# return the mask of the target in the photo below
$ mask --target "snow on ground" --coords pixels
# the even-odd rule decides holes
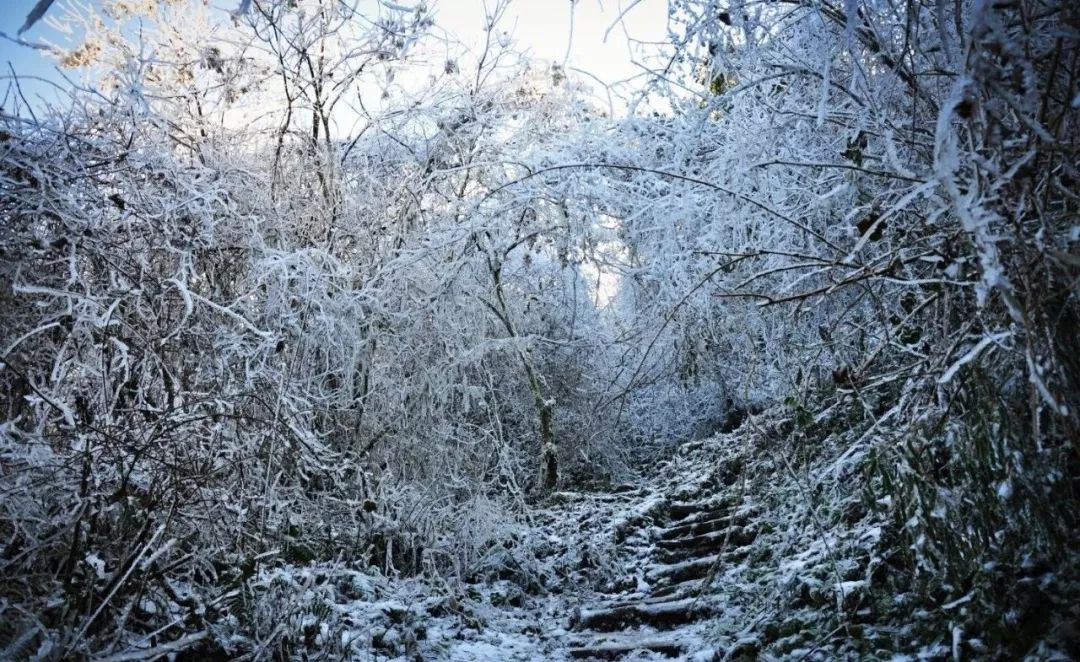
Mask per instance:
[[[557,492],[527,514],[515,535],[521,542],[502,574],[497,568],[470,583],[376,577],[345,569],[287,568],[263,572],[260,580],[296,602],[294,628],[307,633],[303,647],[310,657],[341,657],[362,660],[563,660],[619,653],[621,660],[730,660],[934,659],[956,650],[977,651],[980,641],[944,625],[936,614],[909,611],[888,587],[880,587],[880,559],[874,554],[882,536],[882,523],[871,513],[852,508],[858,495],[853,482],[822,469],[832,460],[826,451],[801,475],[792,476],[763,421],[758,427],[687,444],[637,483],[605,493]]]

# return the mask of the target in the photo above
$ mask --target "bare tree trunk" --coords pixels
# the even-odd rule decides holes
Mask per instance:
[[[539,432],[541,452],[540,483],[545,490],[553,490],[558,482],[558,469],[557,448],[554,432],[554,412],[553,401],[545,398],[542,389],[542,382],[530,358],[527,350],[520,350],[518,354],[527,378],[537,412],[539,424]],[[488,266],[494,284],[497,306],[484,302],[495,314],[510,336],[517,339],[518,335],[510,318],[503,292],[501,278],[501,262],[495,262],[489,254]]]

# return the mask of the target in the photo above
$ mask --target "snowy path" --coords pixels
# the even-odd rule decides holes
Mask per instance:
[[[744,544],[748,542],[747,519],[732,502],[708,499],[688,502],[668,501],[658,514],[659,524],[636,532],[629,540],[635,542],[645,571],[644,581],[631,590],[601,597],[577,613],[571,625],[581,634],[568,639],[568,656],[580,659],[615,659],[628,655],[648,652],[669,657],[700,655],[711,657],[695,624],[723,608],[710,587],[720,566],[740,563],[746,554]]]
[[[767,461],[755,461],[744,434],[732,433],[686,444],[635,484],[616,486],[605,492],[555,492],[528,514],[520,529],[488,550],[481,571],[467,582],[436,583],[429,580],[377,578],[356,571],[371,586],[348,599],[337,592],[334,606],[346,628],[354,659],[405,662],[448,660],[454,662],[556,660],[751,660],[766,652],[776,659],[858,659],[862,652],[825,650],[833,597],[828,552],[807,527],[781,512],[765,495],[783,493],[783,503],[799,508],[798,493]]]
[[[542,512],[538,533],[570,550],[582,549],[577,564],[586,570],[569,575],[564,585],[555,588],[551,594],[530,599],[519,608],[490,612],[484,632],[449,649],[448,658],[455,660],[580,660],[714,659],[716,654],[709,642],[709,618],[723,613],[724,597],[719,582],[720,570],[744,563],[754,538],[753,509],[742,502],[736,485],[726,485],[714,473],[715,466],[697,459],[693,464],[674,462],[661,467],[642,487],[615,494],[556,494],[555,503]],[[613,578],[590,588],[587,577],[605,562],[613,565]],[[604,547],[595,541],[606,537],[610,546],[605,558],[589,558],[590,550]]]
[[[918,650],[902,623],[879,622],[867,585],[871,550],[880,535],[880,522],[857,509],[861,493],[832,495],[832,512],[817,510],[799,481],[792,481],[768,444],[782,435],[763,419],[752,427],[685,444],[633,485],[614,486],[603,492],[556,492],[527,514],[520,527],[486,548],[481,568],[464,582],[379,578],[355,571],[371,587],[346,600],[338,593],[335,600],[355,660],[415,661],[646,660],[839,660],[892,659],[895,651]],[[822,472],[836,462],[825,452],[809,472]],[[832,523],[825,537],[815,525],[819,516]]]

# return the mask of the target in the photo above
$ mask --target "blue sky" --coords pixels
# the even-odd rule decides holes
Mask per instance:
[[[51,59],[30,48],[18,45],[6,39],[0,39],[0,62],[3,66],[2,74],[6,80],[10,77],[12,68],[21,76],[35,76],[59,82],[63,80],[56,70]],[[14,37],[37,0],[5,0],[0,15],[0,31],[10,36]],[[22,36],[28,41],[62,43],[64,37],[48,26],[45,21],[41,21]],[[29,96],[42,95],[51,99],[50,86],[27,78],[20,83],[24,93]]]
[[[665,34],[667,0],[515,0],[503,25],[515,38],[519,46],[546,60],[567,62],[568,66],[584,70],[610,84],[625,79],[638,72],[631,61],[627,33],[636,39],[661,40]],[[436,11],[438,26],[455,35],[464,45],[478,47],[482,41],[485,6],[490,6],[494,0],[437,0],[428,4]],[[34,76],[54,81],[63,80],[51,59],[32,49],[0,39],[0,59],[6,76],[10,75],[9,64],[21,76]],[[3,0],[3,8],[0,12],[0,31],[14,37],[36,0]],[[43,19],[22,36],[29,41],[73,45]],[[43,95],[46,100],[53,97],[47,84],[25,78],[21,84],[27,96]],[[211,4],[224,14],[237,6],[239,0],[211,0]],[[56,15],[62,12],[64,0],[57,0],[49,14]],[[77,71],[66,71],[76,81],[84,75]],[[611,27],[623,13],[623,25]],[[89,0],[91,4],[98,5],[103,0]],[[373,3],[378,0],[360,0]]]

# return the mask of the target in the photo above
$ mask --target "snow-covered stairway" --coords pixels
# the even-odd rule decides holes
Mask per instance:
[[[680,466],[669,466],[660,473],[669,480],[661,504],[632,530],[623,532],[623,547],[631,563],[639,562],[636,582],[617,593],[599,595],[575,611],[569,624],[574,633],[567,641],[569,657],[579,659],[618,659],[629,655],[678,657],[701,653],[694,625],[723,609],[720,592],[712,581],[721,569],[744,562],[753,539],[752,510],[743,503],[733,482],[711,471],[701,480],[679,480]]]

